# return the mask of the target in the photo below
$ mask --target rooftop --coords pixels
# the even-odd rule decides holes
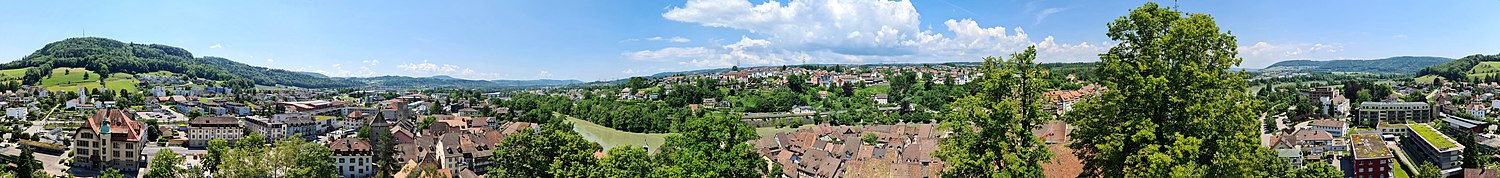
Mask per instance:
[[[1374,134],[1355,134],[1350,136],[1352,144],[1350,146],[1352,153],[1355,155],[1356,159],[1387,159],[1392,157],[1390,150],[1386,147],[1380,135]]]
[[[1427,107],[1431,106],[1427,103],[1421,102],[1362,102],[1359,107],[1362,109],[1373,107]]]
[[[1429,126],[1425,124],[1408,124],[1408,127],[1414,132],[1416,132],[1418,136],[1422,138],[1437,150],[1444,151],[1455,148],[1462,149],[1462,146],[1457,144],[1454,140],[1438,132]]]

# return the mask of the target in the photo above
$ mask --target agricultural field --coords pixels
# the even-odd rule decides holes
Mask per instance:
[[[1471,79],[1480,77],[1484,77],[1494,75],[1500,76],[1500,61],[1486,61],[1474,66],[1467,74]]]
[[[39,84],[49,90],[56,91],[60,90],[65,91],[73,91],[79,88],[108,88],[111,90],[117,90],[122,89],[136,91],[138,82],[132,74],[120,73],[111,74],[109,78],[106,78],[102,86],[98,81],[99,75],[82,68],[57,68],[52,71],[52,76],[43,79]]]

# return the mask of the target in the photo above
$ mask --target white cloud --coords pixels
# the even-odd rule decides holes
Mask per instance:
[[[682,43],[691,42],[692,40],[687,38],[674,36],[669,38],[667,37],[655,36],[657,37],[653,37],[641,39],[628,39],[620,41],[621,42],[647,41],[665,41],[675,43]]]
[[[370,59],[372,60],[362,60],[361,63],[366,65],[369,66],[374,66],[379,64],[381,62],[378,60]]]
[[[545,79],[553,76],[553,74],[546,70],[540,70],[539,75],[538,73],[538,78],[540,78]]]
[[[1239,57],[1244,58],[1242,66],[1255,67],[1261,67],[1266,66],[1278,61],[1292,59],[1319,58],[1335,57],[1344,50],[1344,45],[1337,43],[1332,43],[1328,44],[1320,43],[1307,43],[1275,44],[1262,41],[1248,46],[1241,46],[1237,49],[1240,53]]]
[[[985,27],[970,19],[951,19],[942,23],[952,35],[921,29],[919,15],[909,1],[865,0],[794,0],[785,3],[774,1],[755,4],[745,0],[689,0],[683,7],[671,7],[661,16],[670,20],[697,24],[709,27],[719,27],[742,30],[756,34],[757,38],[744,37],[734,44],[700,47],[673,47],[622,53],[628,59],[665,62],[670,61],[701,67],[725,67],[733,65],[774,65],[794,63],[843,63],[976,61],[985,56],[1001,56],[1020,51],[1029,45],[1038,45],[1038,61],[1047,62],[1097,61],[1097,54],[1107,51],[1109,43],[1058,44],[1050,36],[1040,43],[1032,40],[1021,28],[1009,29],[999,26]],[[1066,9],[1054,8],[1043,10],[1038,20]]]
[[[275,61],[275,60],[271,58],[268,58],[265,60],[269,63],[274,63]]]
[[[214,49],[224,48],[223,47],[221,44],[215,44],[210,46],[209,47],[209,48]]]
[[[624,74],[629,75],[633,75],[637,72],[635,70],[631,69],[627,69],[621,72]]]
[[[1045,9],[1037,15],[1036,22],[1033,24],[1038,24],[1053,14],[1061,12],[1067,10],[1066,8],[1049,8]]]
[[[1407,38],[1407,35],[1403,34],[1396,34],[1398,35],[1394,35],[1391,37],[1396,38]]]
[[[415,64],[409,63],[397,65],[398,68],[418,76],[447,75],[460,78],[471,79],[481,79],[485,80],[494,79],[499,79],[504,77],[507,75],[491,72],[479,72],[471,68],[450,64],[438,64],[432,63],[427,60],[423,60],[422,63],[417,63]],[[375,65],[380,62],[377,60],[369,60],[361,62],[367,64],[361,68],[367,68]]]

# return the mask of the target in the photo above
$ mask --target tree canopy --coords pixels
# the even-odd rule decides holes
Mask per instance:
[[[1031,129],[1048,121],[1052,117],[1041,110],[1044,101],[1040,93],[1048,84],[1039,78],[1043,73],[1037,64],[1033,62],[1035,55],[1034,45],[1023,52],[1011,55],[1011,59],[1000,59],[992,57],[986,57],[981,70],[984,74],[977,84],[976,94],[960,99],[952,104],[956,111],[947,114],[941,126],[953,132],[952,136],[944,139],[940,143],[941,148],[933,154],[944,160],[947,168],[942,175],[946,177],[1043,177],[1041,164],[1053,156],[1042,141],[1032,135]]]

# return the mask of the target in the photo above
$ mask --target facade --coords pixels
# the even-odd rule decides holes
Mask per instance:
[[[1352,177],[1359,178],[1379,178],[1392,177],[1391,172],[1391,167],[1393,155],[1388,147],[1386,147],[1380,135],[1370,134],[1353,134],[1351,137],[1350,151],[1354,156],[1352,167],[1353,172]]]
[[[287,136],[287,128],[283,122],[270,119],[255,117],[244,119],[244,127],[255,133],[262,135],[267,140],[278,140]]]
[[[1368,127],[1374,127],[1380,123],[1404,123],[1405,121],[1428,122],[1435,118],[1437,113],[1434,107],[1429,104],[1421,102],[1362,102],[1356,113],[1356,124]]]
[[[354,138],[345,138],[336,140],[329,144],[331,150],[336,164],[340,171],[341,176],[347,178],[363,178],[373,176],[373,162],[372,157],[373,153],[371,144],[365,140]]]
[[[1465,146],[1458,143],[1452,139],[1425,124],[1408,124],[1407,126],[1410,133],[1401,139],[1403,148],[1409,153],[1416,153],[1409,155],[1414,162],[1425,163],[1431,163],[1437,166],[1443,172],[1445,177],[1455,175],[1461,173],[1462,156],[1462,152]]]
[[[146,143],[144,125],[132,118],[133,112],[116,109],[102,109],[97,111],[95,115],[86,120],[75,132],[73,146],[73,166],[78,167],[103,168],[110,168],[130,172],[145,166],[140,164],[142,160],[142,149]]]
[[[1327,132],[1333,136],[1338,137],[1343,137],[1348,129],[1348,124],[1342,121],[1334,120],[1329,120],[1326,119],[1322,120],[1314,120],[1308,123],[1309,129],[1322,130]]]
[[[13,119],[26,120],[28,112],[27,108],[23,107],[19,107],[15,108],[8,108],[4,111],[6,111],[6,117]]]
[[[1290,165],[1294,167],[1301,167],[1303,164],[1303,156],[1301,150],[1293,149],[1276,149],[1277,154],[1279,158],[1283,159],[1288,160]]]
[[[217,139],[223,139],[232,143],[243,137],[242,128],[235,117],[206,116],[200,116],[189,121],[188,126],[188,147],[205,147],[210,140]]]

